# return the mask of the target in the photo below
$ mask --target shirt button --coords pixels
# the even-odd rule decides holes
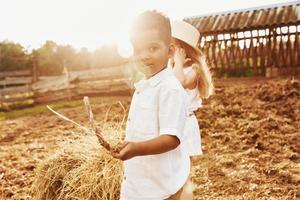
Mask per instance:
[[[128,121],[130,121],[130,117],[128,117]]]
[[[139,94],[141,92],[137,91],[136,94]]]

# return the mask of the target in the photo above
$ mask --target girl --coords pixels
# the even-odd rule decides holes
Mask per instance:
[[[200,131],[197,119],[194,113],[197,109],[201,107],[202,102],[201,98],[207,98],[213,93],[214,87],[212,81],[212,76],[210,72],[204,56],[201,51],[197,47],[197,45],[200,35],[197,29],[191,25],[183,21],[175,21],[171,23],[172,31],[172,39],[175,46],[175,52],[170,61],[171,66],[175,75],[187,92],[189,99],[189,108],[188,106],[189,116],[186,122],[184,131],[186,136],[184,147],[188,152],[192,161],[192,156],[202,155],[201,140]],[[189,180],[185,186],[184,189],[181,199],[193,199],[193,183]]]

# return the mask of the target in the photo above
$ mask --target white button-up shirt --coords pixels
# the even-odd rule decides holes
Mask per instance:
[[[171,69],[167,68],[147,80],[142,80],[135,85],[136,89],[134,94],[132,100],[126,125],[126,140],[136,142],[152,139],[164,134],[176,136],[182,144],[184,136],[183,130],[188,113],[187,105],[188,101],[186,93],[179,82],[174,75]],[[176,149],[161,154],[135,157],[124,162],[124,178],[121,187],[121,200],[162,200],[177,192],[183,186],[187,179],[190,171],[190,161],[187,153],[180,144]]]

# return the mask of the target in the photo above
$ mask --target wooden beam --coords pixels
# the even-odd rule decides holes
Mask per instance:
[[[23,97],[18,97],[8,98],[0,97],[0,102],[5,103],[11,103],[22,102],[24,101],[33,99],[33,97],[31,96],[21,96]]]
[[[0,78],[10,77],[15,76],[31,76],[31,70],[20,70],[16,71],[10,71],[0,72]]]
[[[26,84],[30,84],[32,82],[32,78],[30,77],[7,77],[3,80],[0,80],[0,86],[18,85],[23,84],[23,85]]]

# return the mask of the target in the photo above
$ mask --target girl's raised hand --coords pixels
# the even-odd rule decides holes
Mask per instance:
[[[186,56],[186,54],[183,48],[177,48],[175,49],[174,58],[174,62],[180,64],[178,63],[183,64],[184,64]]]
[[[186,54],[184,49],[182,48],[177,48],[175,49],[174,58],[174,62],[182,66],[186,63],[190,61],[191,59],[186,57]]]

